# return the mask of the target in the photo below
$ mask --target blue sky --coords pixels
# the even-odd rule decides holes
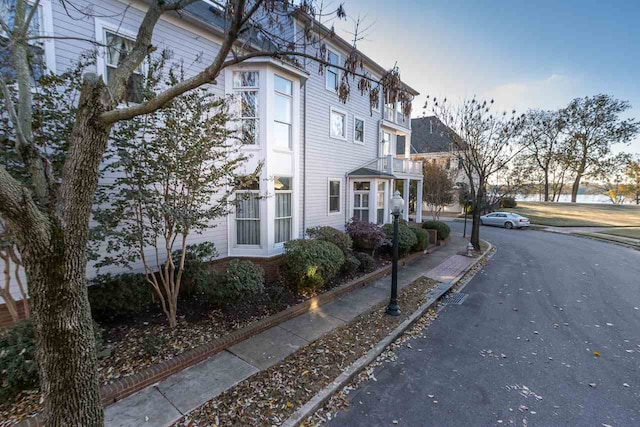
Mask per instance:
[[[441,0],[419,1],[346,0],[345,7],[350,20],[335,23],[338,33],[349,40],[353,37],[346,33],[354,28],[350,18],[363,17],[365,25],[373,24],[357,47],[387,68],[398,62],[404,80],[421,93],[414,105],[414,116],[422,115],[425,96],[429,95],[458,100],[475,95],[480,98],[494,98],[501,108],[523,112],[530,108],[559,108],[576,97],[606,93],[631,102],[633,108],[626,116],[640,118],[640,1],[544,0],[531,1],[513,0],[509,2],[482,0]],[[640,136],[629,146],[616,149],[640,153]]]

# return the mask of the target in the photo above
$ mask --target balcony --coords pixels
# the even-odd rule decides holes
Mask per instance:
[[[380,172],[388,173],[403,178],[401,175],[412,175],[414,179],[422,178],[422,161],[415,161],[410,159],[398,157],[392,155],[388,155],[383,157],[380,157],[366,165],[365,167],[376,170]]]
[[[384,120],[387,122],[398,125],[407,129],[411,129],[411,121],[410,117],[406,116],[396,109],[392,108],[387,105],[384,109]]]

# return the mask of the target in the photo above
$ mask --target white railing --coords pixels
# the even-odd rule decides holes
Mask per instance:
[[[422,161],[416,161],[405,158],[395,157],[391,155],[386,156],[380,157],[370,163],[365,167],[374,168],[381,172],[392,174],[397,173],[422,176]]]
[[[409,117],[405,116],[402,112],[392,108],[385,106],[384,111],[384,119],[390,122],[395,123],[407,128],[411,128],[411,121]]]

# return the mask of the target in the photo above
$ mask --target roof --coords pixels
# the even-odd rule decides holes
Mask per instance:
[[[350,53],[354,46],[321,23],[312,17],[298,6],[290,15],[304,22],[313,22],[315,27],[314,30],[324,36],[330,36],[328,39],[338,47]],[[384,75],[388,70],[383,67],[358,49],[356,49],[364,64],[370,68],[375,74]],[[419,95],[419,92],[402,81],[403,88],[414,96]]]
[[[455,148],[450,133],[450,129],[434,116],[427,116],[429,117],[415,118],[411,119],[411,154],[429,153],[438,152],[448,152]]]
[[[394,175],[376,170],[368,168],[363,167],[348,173],[348,176],[357,177],[383,177],[395,179],[396,178]]]

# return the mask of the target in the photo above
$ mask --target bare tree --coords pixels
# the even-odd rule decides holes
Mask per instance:
[[[36,142],[33,130],[34,113],[33,92],[34,80],[30,65],[30,25],[40,1],[16,0],[12,22],[0,18],[0,25],[8,39],[6,56],[12,73],[4,74],[0,80],[6,112],[10,119],[14,137],[11,141],[28,177],[26,181],[12,174],[4,165],[0,165],[0,214],[14,234],[26,273],[38,348],[38,361],[41,389],[44,399],[45,424],[49,426],[97,426],[103,424],[103,412],[100,400],[93,329],[86,289],[87,244],[93,196],[99,179],[99,171],[113,126],[120,122],[156,111],[173,99],[205,84],[215,82],[224,68],[258,57],[269,57],[296,62],[297,57],[317,62],[321,73],[327,65],[343,70],[338,95],[344,102],[350,95],[353,80],[360,92],[377,100],[379,88],[372,85],[373,78],[365,69],[359,53],[354,49],[341,66],[326,61],[324,39],[316,33],[313,18],[302,30],[299,46],[269,30],[288,17],[292,6],[288,0],[231,0],[219,3],[224,20],[224,38],[214,59],[201,71],[140,104],[117,107],[125,97],[128,80],[155,47],[152,38],[155,27],[162,15],[179,12],[196,0],[150,0],[134,41],[105,84],[103,77],[89,72],[84,76],[76,110],[73,115],[70,135],[65,142],[65,157],[59,174],[52,166],[52,160]],[[387,98],[402,102],[405,113],[411,110],[411,97],[404,89],[397,68],[386,73],[379,82],[384,88]],[[300,6],[301,13],[312,17],[317,9],[313,1],[305,1]],[[341,5],[334,13],[341,18],[345,14]],[[17,94],[14,100],[8,88],[15,86]]]
[[[569,137],[569,148],[566,153],[569,166],[575,174],[572,189],[571,201],[576,202],[581,180],[584,176],[595,176],[601,174],[605,165],[604,160],[608,158],[614,144],[629,142],[638,132],[640,128],[638,122],[632,119],[622,120],[619,116],[631,107],[628,102],[616,99],[609,95],[602,94],[594,96],[574,99],[566,109],[566,130]]]
[[[444,207],[453,202],[454,192],[454,183],[448,171],[440,165],[434,162],[423,162],[423,199],[427,204],[431,210],[432,214],[434,220],[438,220],[441,212]],[[423,208],[420,205],[419,209]]]
[[[493,101],[478,101],[474,98],[470,100],[466,100],[458,105],[452,105],[445,100],[441,101],[428,99],[425,108],[431,103],[431,108],[434,114],[444,125],[451,139],[462,162],[462,166],[469,182],[469,191],[472,201],[472,225],[471,242],[476,250],[480,250],[480,216],[485,197],[486,188],[490,178],[503,169],[523,149],[518,143],[518,138],[522,130],[525,115],[517,116],[514,110],[509,116],[507,113],[497,114],[492,111]]]

